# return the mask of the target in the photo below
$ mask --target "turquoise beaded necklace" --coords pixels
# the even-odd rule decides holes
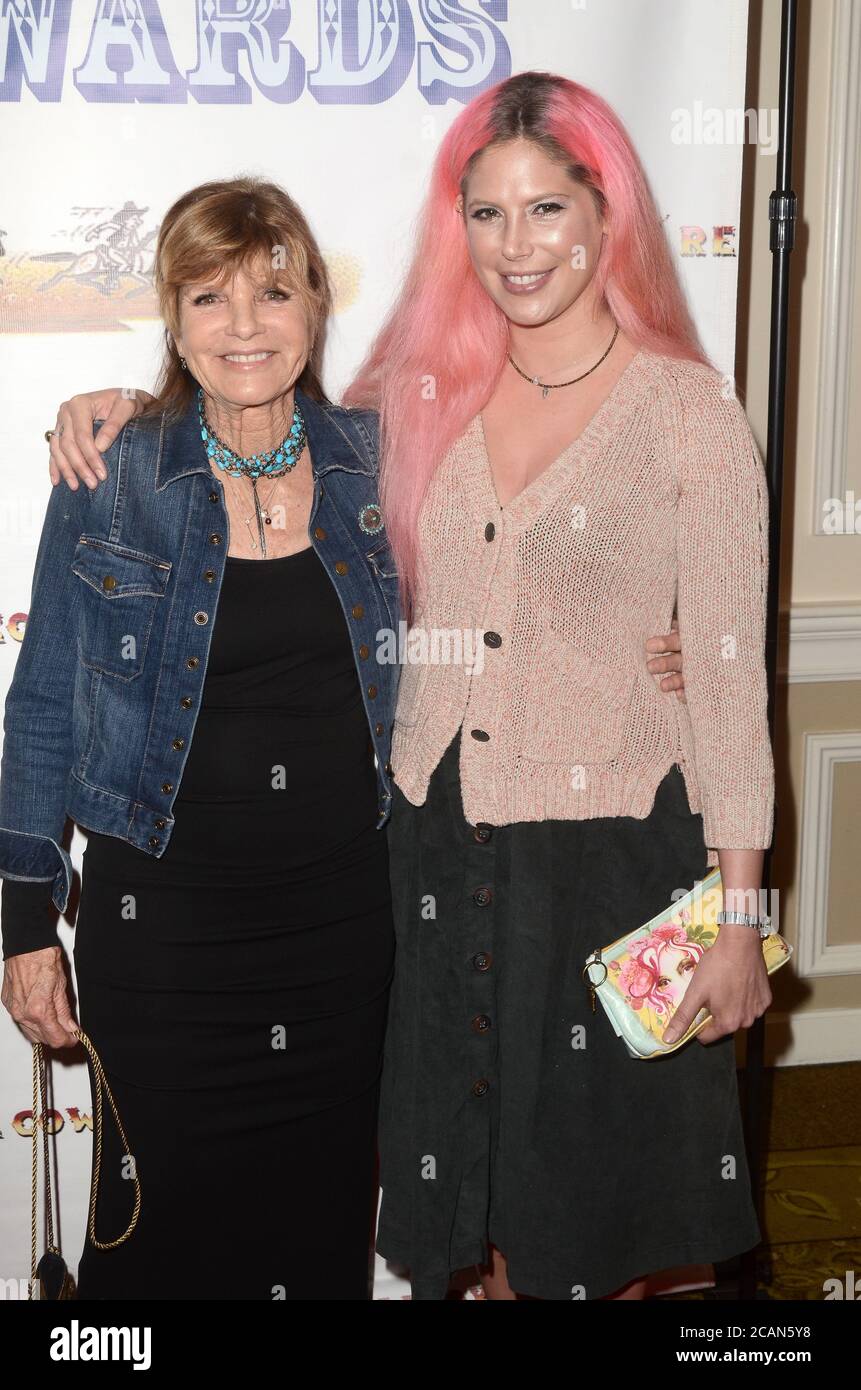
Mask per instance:
[[[249,458],[240,456],[217,436],[207,423],[203,388],[198,388],[198,410],[201,434],[208,458],[230,476],[250,478],[252,485],[262,554],[266,556],[266,545],[263,524],[272,524],[267,508],[261,508],[257,492],[257,483],[260,477],[279,477],[292,470],[301,456],[307,438],[304,418],[298,404],[294,402],[294,411],[290,430],[280,444],[267,451],[254,454]]]

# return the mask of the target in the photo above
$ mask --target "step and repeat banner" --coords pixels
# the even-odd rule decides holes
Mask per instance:
[[[32,569],[50,486],[44,437],[63,398],[102,385],[153,386],[162,333],[150,277],[160,216],[181,193],[204,180],[253,172],[278,182],[302,205],[326,256],[336,290],[336,314],[327,349],[326,386],[334,400],[349,379],[398,288],[435,151],[450,122],[474,96],[516,71],[553,70],[597,90],[621,115],[645,164],[707,350],[720,369],[732,374],[742,147],[747,138],[766,146],[770,126],[763,113],[744,112],[747,0],[726,0],[717,8],[679,0],[118,0],[0,0],[0,700],[5,697],[26,627]],[[5,1298],[25,1297],[30,1264],[31,1046],[4,1011],[0,1015],[0,1276]],[[63,1249],[73,1271],[83,1247],[91,1172],[92,1102],[83,1052],[53,1056],[53,1109],[35,1120],[55,1135]],[[409,1298],[409,1282],[377,1258],[375,1299]],[[703,1285],[712,1275],[709,1266],[656,1277],[654,1289]],[[85,834],[74,826],[69,849],[79,874]],[[74,922],[63,919],[59,936],[71,953]]]

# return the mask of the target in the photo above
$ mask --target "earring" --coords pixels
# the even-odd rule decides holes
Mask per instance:
[[[180,362],[181,368],[183,371],[187,370],[187,363],[184,357],[180,356],[179,360]]]

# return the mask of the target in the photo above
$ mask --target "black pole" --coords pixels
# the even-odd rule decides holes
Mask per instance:
[[[772,280],[767,452],[765,461],[770,497],[769,546],[769,575],[765,653],[768,690],[768,716],[770,735],[774,746],[779,620],[780,570],[788,310],[790,279],[790,256],[794,246],[797,197],[791,187],[796,35],[797,31],[797,0],[782,0],[779,106],[779,141],[776,184],[769,203]],[[762,1227],[761,1176],[762,1156],[763,1068],[765,1018],[762,1014],[747,1032],[744,1097],[744,1118],[753,1197]],[[756,1298],[756,1250],[744,1254],[740,1266],[739,1297],[748,1301]],[[763,887],[771,890],[771,850],[765,855]]]

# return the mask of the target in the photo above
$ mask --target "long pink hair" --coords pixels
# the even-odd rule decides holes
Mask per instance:
[[[430,190],[421,214],[413,258],[400,293],[342,401],[380,411],[381,443],[380,501],[399,574],[404,612],[411,616],[419,558],[418,517],[429,482],[449,448],[491,397],[507,359],[508,319],[482,286],[471,265],[463,219],[454,206],[480,153],[489,146],[523,138],[532,141],[591,191],[597,210],[608,219],[608,235],[593,278],[598,304],[603,299],[622,331],[637,347],[707,364],[641,163],[619,118],[599,95],[576,82],[544,72],[521,72],[475,98],[452,123],[442,142],[432,169]]]

